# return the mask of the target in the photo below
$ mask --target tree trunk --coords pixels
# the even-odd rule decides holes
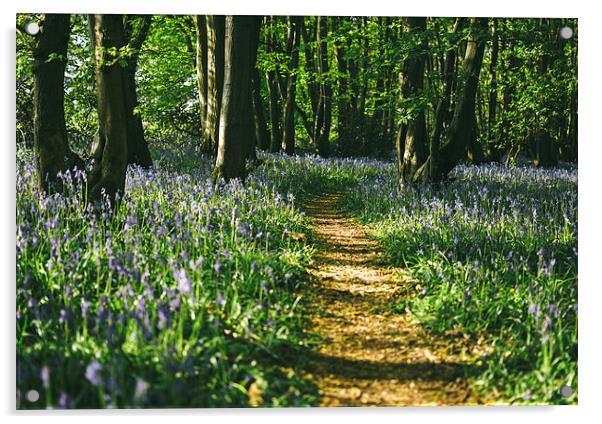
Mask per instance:
[[[557,155],[558,151],[554,141],[550,134],[550,130],[554,127],[555,122],[549,122],[553,119],[551,116],[546,124],[539,123],[539,118],[535,119],[538,126],[535,136],[535,156],[534,165],[546,167],[557,165],[558,161]],[[544,53],[541,58],[539,71],[541,79],[546,80],[550,78],[549,71],[553,61],[552,55],[548,50],[544,49]],[[553,33],[551,28],[550,19],[541,19],[541,23],[542,29],[548,36],[546,41],[550,44],[554,43],[550,37]],[[554,25],[554,33],[558,33]],[[552,106],[548,104],[547,106]]]
[[[101,200],[103,191],[113,205],[117,193],[123,192],[128,161],[127,128],[127,114],[124,96],[124,74],[116,56],[110,51],[122,49],[126,44],[122,15],[98,15],[94,16],[95,51],[98,104],[99,128],[92,152],[94,162],[88,180],[88,196],[91,201]]]
[[[335,38],[334,46],[336,59],[337,59],[338,80],[337,105],[337,122],[338,142],[339,150],[346,152],[348,149],[349,127],[349,107],[347,97],[348,83],[347,62],[345,58],[345,47],[343,42]],[[334,18],[335,25],[339,26],[341,18]]]
[[[477,164],[483,163],[485,159],[484,151],[482,145],[478,141],[479,130],[479,126],[476,118],[477,114],[475,114],[473,118],[473,124],[469,132],[468,141],[467,158],[470,163]]]
[[[502,98],[502,102],[499,113],[500,117],[500,120],[498,136],[498,144],[502,145],[503,144],[508,145],[505,142],[509,135],[511,123],[508,116],[512,106],[515,88],[513,84],[509,84],[507,83],[503,89]],[[514,48],[513,38],[510,36],[507,41],[505,34],[508,34],[509,30],[507,27],[505,30],[500,33],[503,49],[509,51],[510,53],[508,57],[505,72],[514,73],[519,64],[518,58],[513,54]],[[510,153],[514,154],[515,151],[518,155],[519,146],[514,147],[514,141],[509,150],[506,163],[512,156]],[[501,21],[499,26],[503,26],[503,21]]]
[[[280,109],[278,99],[277,84],[275,71],[270,71],[267,76],[268,82],[268,89],[270,101],[269,103],[270,109],[270,120],[271,124],[270,141],[270,152],[278,152],[280,149]]]
[[[366,139],[365,138],[364,124],[365,118],[365,108],[368,89],[368,79],[369,81],[368,70],[370,65],[369,60],[369,38],[366,34],[363,38],[362,50],[359,62],[359,77],[361,84],[358,95],[356,113],[354,120],[356,123],[356,129],[362,131],[361,137],[362,141],[362,151],[365,146]],[[362,20],[361,31],[367,33],[368,29],[368,18],[363,16]]]
[[[305,66],[308,71],[312,72],[316,70],[314,58],[314,45],[316,44],[317,28],[313,32],[313,33],[309,35],[305,21],[305,16],[300,21],[300,31],[304,44]],[[314,77],[310,76],[307,83],[307,87],[312,111],[314,118],[317,114],[317,112],[319,97],[319,88]],[[310,138],[314,138],[314,134],[310,134]],[[317,16],[316,19],[316,26],[317,24]]]
[[[578,157],[578,145],[577,141],[578,131],[578,125],[577,102],[577,94],[576,90],[571,99],[571,105],[569,118],[570,120],[569,124],[568,137],[568,148],[569,152],[568,155],[567,160],[572,161],[576,161]]]
[[[415,173],[424,162],[427,154],[425,114],[424,107],[420,106],[408,123],[405,132],[405,139],[403,152],[401,148],[401,140],[397,143],[399,147],[398,153],[399,185],[401,189],[405,188],[413,182]],[[410,33],[417,41],[419,51],[409,56],[405,61],[400,75],[401,91],[405,98],[420,98],[423,90],[427,44],[425,36],[426,26],[426,18],[413,18],[408,18],[408,24]],[[403,130],[400,129],[400,137]]]
[[[62,190],[62,185],[57,173],[76,167],[84,169],[83,161],[69,148],[66,128],[64,106],[64,76],[67,59],[67,48],[69,36],[70,14],[45,14],[42,19],[41,30],[37,36],[33,52],[34,61],[33,66],[34,88],[33,96],[34,108],[34,144],[38,181],[38,187],[41,193],[49,193]]]
[[[281,118],[278,89],[278,84],[276,70],[272,68],[267,74],[269,98],[271,130],[270,147],[270,152],[278,152],[280,148],[281,137],[280,116]],[[275,32],[274,17],[270,17],[269,35],[267,38],[267,49],[268,53],[274,53],[276,50],[276,41]]]
[[[253,81],[256,70],[256,63],[258,51],[261,23],[261,16],[250,16],[251,20],[249,32],[249,43],[248,41],[249,58],[248,62],[249,66],[249,76],[250,80],[248,90],[248,111],[245,116],[247,120],[247,132],[253,135],[251,138],[251,143],[248,144],[247,159],[253,162],[257,161],[256,149],[259,144],[257,130],[261,128],[261,122],[258,122],[255,114],[254,99],[254,92]],[[263,129],[265,129],[265,120],[263,120]]]
[[[328,33],[327,22],[327,18],[318,16],[316,27],[317,57],[318,73],[320,78],[319,91],[319,96],[314,127],[314,137],[318,154],[322,156],[327,156],[330,152],[329,137],[330,133],[332,110],[332,88],[326,77],[329,71],[327,43],[325,39]]]
[[[208,84],[208,50],[207,27],[206,17],[203,15],[195,15],[193,18],[195,24],[196,38],[196,61],[195,59],[197,81],[199,94],[199,108],[201,123],[201,133],[205,138],[207,134]]]
[[[214,180],[238,178],[245,180],[245,166],[248,148],[253,141],[253,134],[249,130],[249,118],[251,111],[251,93],[250,89],[251,79],[252,55],[250,41],[253,36],[254,16],[227,16],[225,20],[225,59],[223,95],[220,114],[219,135],[219,145],[216,163],[214,171]]]
[[[348,121],[349,137],[348,144],[349,148],[348,151],[355,154],[359,154],[361,149],[361,136],[359,132],[361,125],[359,109],[358,93],[363,89],[360,85],[359,59],[356,56],[348,60],[347,65],[349,80],[350,91],[352,95],[348,100]],[[347,47],[349,51],[353,51],[352,41],[349,37],[347,40]]]
[[[221,112],[221,107],[224,79],[224,45],[225,17],[221,15],[208,15],[205,17],[207,25],[207,115],[205,137],[205,142],[203,149],[206,153],[216,154],[219,140],[219,123]]]
[[[496,139],[493,133],[496,119],[497,99],[497,77],[496,70],[499,46],[499,39],[497,29],[497,19],[492,19],[492,35],[493,39],[492,43],[489,68],[489,72],[491,80],[489,95],[488,122],[488,130],[489,134],[488,141]]]
[[[452,47],[446,52],[443,67],[443,92],[441,97],[438,102],[435,113],[435,118],[432,132],[430,137],[429,150],[430,154],[429,161],[429,168],[422,178],[424,182],[430,180],[435,171],[434,165],[437,163],[441,136],[443,131],[443,127],[450,107],[452,90],[454,75],[454,68],[456,60],[456,47]],[[464,18],[457,18],[453,28],[452,33],[456,33],[460,31],[463,25]]]
[[[471,18],[471,32],[466,47],[463,64],[463,86],[458,95],[453,117],[447,132],[444,144],[438,154],[438,160],[431,166],[429,159],[416,174],[415,179],[426,180],[424,174],[427,169],[433,169],[433,173],[429,178],[434,181],[439,181],[451,171],[461,159],[466,158],[466,154],[471,131],[473,131],[475,115],[475,101],[485,45],[485,37],[483,37],[487,30],[487,18]]]
[[[283,148],[285,152],[290,155],[294,153],[295,141],[295,118],[294,120],[296,89],[297,69],[299,62],[299,46],[300,42],[299,21],[304,18],[296,16],[289,18],[289,40],[290,48],[288,52],[290,59],[290,74],[288,77],[286,93],[286,98],[284,108],[283,131]]]
[[[267,127],[264,108],[261,93],[261,85],[260,74],[257,68],[254,67],[252,76],[253,94],[253,108],[255,120],[255,131],[256,145],[263,150],[267,150],[270,145],[270,136]]]
[[[554,141],[547,131],[543,130],[539,130],[534,136],[535,146],[535,156],[534,165],[540,167],[548,167],[557,165],[557,159]]]
[[[374,104],[374,112],[371,119],[370,130],[369,135],[375,139],[375,142],[371,143],[369,154],[375,153],[382,154],[385,150],[384,134],[385,124],[385,103],[386,83],[385,78],[388,76],[386,70],[381,68],[378,73],[376,80],[376,92]],[[377,40],[378,46],[385,46],[388,41],[386,31],[388,27],[387,18],[377,17],[376,19],[379,30],[379,34]],[[385,31],[383,34],[383,27]]]
[[[133,52],[127,60],[127,66],[124,70],[124,95],[126,110],[127,127],[128,161],[129,164],[136,164],[149,169],[153,164],[150,152],[144,134],[143,124],[138,107],[139,106],[136,87],[135,77],[138,62],[139,52],[148,34],[152,19],[151,15],[146,15],[141,18],[142,20],[141,26],[135,34],[131,30],[132,21],[133,17],[128,16],[125,20],[125,32],[126,42]]]

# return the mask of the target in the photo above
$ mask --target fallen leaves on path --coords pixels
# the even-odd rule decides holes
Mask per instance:
[[[390,312],[388,306],[391,300],[408,299],[416,283],[401,270],[388,267],[377,242],[367,236],[366,229],[355,223],[352,218],[343,215],[336,207],[342,193],[331,193],[317,197],[305,205],[305,209],[316,225],[313,240],[317,251],[309,272],[318,283],[310,296],[310,306],[314,313],[311,319],[313,330],[326,341],[306,358],[307,372],[323,392],[322,406],[355,406],[464,405],[485,403],[474,394],[466,380],[466,374],[474,370],[474,358],[466,354],[467,348],[455,345],[456,339],[434,336],[425,331],[410,315]]]

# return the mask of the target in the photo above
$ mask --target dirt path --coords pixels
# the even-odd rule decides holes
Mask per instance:
[[[322,406],[405,405],[454,405],[483,403],[472,391],[464,378],[475,359],[467,346],[462,346],[461,338],[438,338],[427,334],[421,326],[406,314],[390,313],[388,306],[392,300],[404,301],[415,288],[415,284],[399,270],[386,267],[378,243],[367,237],[366,230],[338,211],[337,204],[343,193],[329,193],[316,198],[305,205],[305,211],[316,223],[314,241],[318,250],[309,272],[315,277],[317,285],[309,299],[311,310],[316,312],[311,318],[314,331],[327,340],[307,360],[308,371],[323,392]]]

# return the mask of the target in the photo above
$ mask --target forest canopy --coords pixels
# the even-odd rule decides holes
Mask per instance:
[[[405,151],[413,164],[406,163],[401,179],[429,178],[419,169],[431,155],[444,175],[459,161],[512,163],[523,157],[543,166],[577,159],[577,27],[575,19],[338,17],[257,16],[247,24],[252,45],[234,46],[251,52],[250,88],[249,125],[254,132],[252,145],[273,152],[311,151],[324,156],[387,156],[397,148],[401,170]],[[119,50],[120,65],[127,71],[131,112],[136,121],[134,133],[139,143],[174,143],[184,138],[197,140],[202,152],[217,155],[225,33],[224,17],[149,15],[123,16],[125,43]],[[90,147],[99,125],[95,74],[94,45],[88,16],[74,14],[65,30],[69,35],[65,56],[50,56],[44,60],[64,61],[65,71],[64,119],[68,141],[82,157],[91,156]],[[19,31],[17,40],[17,142],[31,144],[34,139],[34,79],[36,38]],[[18,14],[18,27],[43,18],[39,15]],[[253,148],[243,155],[254,158]]]

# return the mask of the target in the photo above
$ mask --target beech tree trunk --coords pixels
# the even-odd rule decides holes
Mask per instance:
[[[201,133],[205,138],[207,134],[208,84],[208,51],[207,26],[206,17],[203,15],[195,15],[193,18],[195,26],[196,38],[196,57],[195,61],[197,81],[199,94],[199,110],[201,122]],[[205,144],[208,140],[204,140]]]
[[[221,107],[224,79],[224,45],[225,17],[220,15],[213,16],[209,15],[205,17],[207,25],[207,115],[205,131],[205,142],[203,149],[206,153],[216,154],[219,141],[219,123],[221,112]]]
[[[384,97],[387,72],[383,68],[378,74],[376,81],[376,89],[374,105],[375,110],[371,118],[369,136],[376,139],[371,144],[369,153],[381,153],[385,150],[382,148],[386,145],[384,142],[385,104]],[[377,17],[376,20],[379,30],[379,35],[377,39],[378,45],[383,46],[388,42],[386,33],[383,33],[382,28],[388,29],[388,22],[381,17]]]
[[[470,163],[477,164],[483,163],[485,161],[485,157],[484,150],[482,146],[478,141],[479,130],[479,126],[476,118],[477,114],[475,113],[473,120],[473,124],[469,132],[468,141],[467,158]],[[478,105],[478,99],[477,102]]]
[[[536,166],[546,167],[558,165],[558,150],[555,142],[550,133],[556,123],[551,116],[546,124],[539,123],[539,116],[536,119],[538,126],[535,136],[535,156],[534,163]],[[548,73],[554,59],[551,53],[544,49],[544,53],[541,58],[539,72],[542,79],[546,80],[550,77]],[[541,19],[541,26],[544,33],[548,36],[546,41],[550,44],[554,44],[552,33],[558,34],[557,28],[552,29],[550,19]]]
[[[34,88],[33,92],[34,112],[34,147],[36,155],[36,162],[38,182],[38,187],[41,193],[49,193],[62,190],[62,184],[57,174],[72,168],[76,166],[83,170],[84,166],[83,161],[69,148],[66,128],[64,106],[64,76],[67,59],[67,48],[69,36],[70,14],[45,14],[40,24],[41,29],[36,38],[33,53],[33,66]]]
[[[267,72],[268,91],[269,95],[270,121],[271,125],[270,152],[277,152],[280,150],[281,138],[281,134],[280,117],[281,117],[279,100],[277,75],[275,70],[273,69]],[[267,49],[268,53],[272,53],[276,51],[276,43],[274,21],[275,17],[270,17],[269,34],[267,38]]]
[[[255,120],[255,131],[256,145],[263,150],[267,150],[270,145],[270,135],[268,131],[267,126],[264,107],[261,95],[261,77],[257,68],[254,68],[252,73],[253,97],[253,109]]]
[[[440,146],[440,141],[443,131],[443,127],[449,111],[450,105],[454,74],[454,68],[456,60],[456,47],[452,47],[446,52],[443,67],[443,92],[441,97],[438,102],[435,113],[435,118],[429,144],[429,169],[424,172],[423,180],[430,180],[431,176],[435,174],[435,165],[438,160],[438,153]],[[453,28],[452,33],[456,33],[460,31],[463,25],[464,18],[457,18]]]
[[[126,17],[125,22],[125,36],[127,44],[131,49],[132,53],[127,60],[127,67],[124,68],[124,95],[126,108],[127,124],[128,163],[132,164],[136,164],[146,168],[152,167],[153,163],[146,139],[145,140],[143,125],[138,106],[139,106],[135,79],[138,62],[139,52],[148,34],[152,19],[151,15],[146,15],[141,18],[142,22],[138,30],[134,33],[132,27],[134,17],[130,16]]]
[[[314,55],[315,50],[314,47],[316,44],[317,29],[310,33],[305,22],[305,17],[302,17],[300,24],[300,30],[304,45],[305,67],[309,70],[316,70]],[[315,118],[317,112],[319,93],[318,85],[313,77],[307,81],[307,88],[313,115]],[[313,139],[314,136],[313,131],[308,136]],[[316,28],[317,26],[317,16],[316,19]]]
[[[408,123],[405,132],[405,141],[401,151],[401,141],[397,142],[398,150],[399,187],[402,189],[413,183],[415,173],[424,162],[427,155],[426,128],[424,108],[420,106]],[[410,17],[408,20],[409,32],[419,38],[417,42],[419,52],[408,57],[403,65],[403,69],[400,75],[401,91],[405,98],[419,98],[423,91],[427,43],[423,34],[426,29],[426,18]],[[402,130],[399,135],[402,136]]]
[[[253,162],[257,161],[256,149],[258,145],[257,130],[262,123],[258,123],[254,111],[253,75],[255,75],[261,25],[261,16],[251,16],[251,27],[249,31],[250,36],[248,46],[250,57],[248,61],[250,79],[248,89],[249,92],[248,97],[248,110],[245,116],[247,120],[247,132],[253,135],[251,138],[251,143],[249,143],[247,153],[247,159]],[[265,129],[265,121],[263,121],[264,127]]]
[[[358,146],[361,154],[365,154],[367,145],[365,126],[365,109],[368,90],[368,70],[370,65],[369,58],[369,37],[365,36],[362,45],[362,50],[359,59],[359,78],[358,82],[360,85],[356,104],[354,120],[355,124],[354,129],[359,135],[360,146]],[[368,29],[368,17],[362,17],[361,22],[361,31],[365,33]]]
[[[140,16],[134,15],[123,15],[123,35],[124,41],[130,50],[130,53],[125,58],[126,66],[122,67],[123,77],[123,97],[125,102],[128,152],[128,164],[134,164],[139,165],[145,168],[151,168],[153,164],[148,144],[145,138],[142,120],[139,112],[138,105],[139,107],[135,77],[138,64],[139,52],[148,34],[152,20],[152,15],[146,15]],[[95,15],[89,15],[89,20],[90,30],[94,46],[96,49],[96,40],[94,35],[95,21]],[[136,32],[134,29],[134,22],[139,19],[140,23]],[[97,133],[94,140],[95,145],[98,141],[98,134]]]
[[[441,181],[456,166],[459,161],[466,157],[470,135],[474,128],[475,110],[475,101],[485,45],[485,36],[487,29],[487,18],[471,18],[471,30],[465,52],[463,64],[463,86],[458,94],[453,117],[446,134],[445,141],[438,154],[438,160],[431,165],[429,159],[416,173],[415,180]],[[428,169],[434,170],[429,179],[424,175]]]
[[[322,156],[327,156],[330,152],[329,138],[331,125],[332,107],[332,88],[330,82],[326,81],[326,76],[329,71],[327,43],[325,39],[328,33],[327,22],[327,18],[318,16],[316,26],[316,40],[318,48],[317,55],[318,74],[320,78],[318,104],[314,124],[314,137],[318,154]]]
[[[290,155],[294,153],[295,141],[295,119],[294,119],[296,91],[296,83],[297,77],[296,73],[299,62],[299,43],[300,45],[299,21],[302,17],[295,16],[289,18],[289,40],[287,44],[288,49],[288,53],[290,57],[290,74],[287,79],[286,98],[284,108],[283,131],[283,148],[285,152]]]
[[[126,102],[124,98],[124,72],[115,55],[110,52],[115,49],[119,52],[126,44],[122,15],[100,15],[94,15],[94,26],[99,128],[95,142],[92,150],[93,164],[88,180],[88,196],[91,201],[101,200],[103,191],[113,205],[117,193],[123,192],[128,161],[127,124]]]
[[[335,54],[337,61],[338,78],[337,101],[337,121],[338,143],[339,149],[342,151],[347,152],[348,148],[349,130],[349,106],[347,98],[348,96],[348,81],[347,62],[345,58],[345,46],[342,41],[335,39],[334,46]],[[339,26],[341,18],[333,18],[333,21],[336,26],[335,29]]]
[[[262,150],[267,150],[270,146],[270,134],[268,130],[267,125],[264,104],[261,94],[261,85],[262,87],[261,75],[256,66],[252,66],[252,94],[253,110],[255,126],[255,145]],[[259,46],[260,40],[261,27],[266,22],[264,17],[258,17],[257,45]],[[255,59],[257,58],[257,50],[255,53]]]
[[[251,69],[252,65],[251,40],[253,36],[254,16],[227,16],[225,20],[225,38],[224,83],[219,125],[219,145],[214,173],[214,180],[238,178],[245,180],[245,169],[248,147],[253,141],[253,134],[249,129],[249,117],[251,113]]]
[[[497,20],[493,18],[492,27],[492,35],[493,39],[492,43],[489,68],[489,72],[491,80],[489,95],[488,122],[489,138],[490,141],[495,139],[494,134],[494,127],[496,119],[497,105],[497,75],[496,70],[499,47],[499,39],[497,31]]]
[[[511,123],[509,118],[514,98],[514,94],[515,88],[513,84],[505,84],[502,94],[502,102],[499,113],[500,117],[499,122],[499,127],[498,140],[501,145],[503,143],[509,135]],[[519,65],[519,59],[512,53],[514,50],[514,41],[512,37],[508,39],[504,36],[508,32],[508,28],[501,27],[505,30],[501,32],[501,35],[502,48],[511,52],[511,54],[507,57],[506,72],[512,73],[515,72]],[[506,164],[509,164],[514,157],[518,154],[521,148],[521,145],[513,142],[511,147],[508,149],[506,159]],[[500,21],[500,25],[504,25],[504,21]],[[500,160],[503,153],[500,151]]]
[[[568,137],[568,148],[569,150],[567,160],[576,161],[578,157],[578,146],[577,142],[578,136],[578,125],[577,102],[577,92],[575,92],[571,99],[571,105],[569,118],[570,120],[569,124]]]

